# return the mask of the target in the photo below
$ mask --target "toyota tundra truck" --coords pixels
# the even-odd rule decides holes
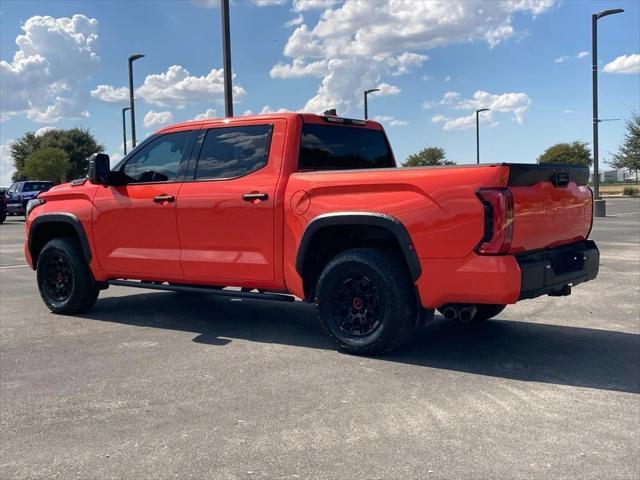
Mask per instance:
[[[270,300],[294,301],[296,297],[315,304],[321,324],[340,350],[360,354],[379,354],[395,349],[409,338],[415,326],[438,310],[447,318],[469,323],[484,321],[499,314],[508,305],[543,295],[568,296],[573,286],[597,277],[600,251],[589,237],[592,226],[592,193],[588,186],[588,168],[565,165],[500,164],[398,168],[384,130],[379,123],[327,115],[280,113],[276,114],[188,122],[167,127],[150,136],[111,169],[108,155],[98,153],[91,158],[88,177],[54,187],[29,202],[27,209],[25,256],[37,275],[38,288],[47,307],[56,314],[78,314],[94,306],[100,291],[112,285]]]

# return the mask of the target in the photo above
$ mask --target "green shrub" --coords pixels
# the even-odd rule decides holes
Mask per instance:
[[[623,190],[623,195],[636,196],[640,193],[640,189],[636,188],[637,187],[625,186]]]

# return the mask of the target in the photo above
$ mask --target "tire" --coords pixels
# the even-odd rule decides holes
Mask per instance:
[[[479,322],[488,320],[496,316],[502,312],[506,307],[506,305],[500,304],[477,304],[477,311],[473,319],[473,322]]]
[[[340,253],[327,264],[321,274],[317,284],[315,300],[316,310],[324,329],[342,351],[354,354],[375,355],[386,353],[396,349],[408,340],[414,328],[417,314],[415,290],[406,266],[398,259],[382,250],[367,248],[357,248]]]
[[[43,248],[38,258],[37,265],[37,281],[41,297],[51,311],[58,314],[74,314],[81,313],[91,308],[95,303],[98,297],[99,289],[92,275],[78,243],[75,239],[68,237],[60,237],[49,241]]]

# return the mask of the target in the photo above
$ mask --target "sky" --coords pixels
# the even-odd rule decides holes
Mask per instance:
[[[363,117],[363,89],[380,88],[369,97],[369,116],[384,124],[399,163],[426,146],[444,147],[448,158],[460,164],[476,162],[475,109],[491,108],[481,115],[481,162],[533,162],[550,144],[578,140],[591,143],[591,14],[608,8],[624,8],[626,12],[599,20],[599,75],[600,117],[623,119],[600,124],[600,156],[605,162],[624,140],[624,120],[640,107],[640,1],[507,0],[231,0],[232,69],[234,76],[234,111],[236,115],[284,110],[316,112],[335,107],[341,117]],[[0,185],[8,185],[13,170],[9,152],[10,143],[28,131],[77,127],[88,128],[116,162],[123,154],[121,108],[128,105],[127,57],[135,52],[147,55],[134,63],[137,141],[166,125],[193,119],[224,115],[220,8],[218,0],[108,1],[31,1],[1,0],[0,9]]]

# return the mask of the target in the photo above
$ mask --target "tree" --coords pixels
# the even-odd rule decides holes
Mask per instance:
[[[37,150],[29,155],[26,160],[23,169],[23,173],[27,180],[50,180],[57,184],[64,182],[70,169],[69,155],[62,149],[51,147],[45,147]]]
[[[610,163],[613,167],[619,169],[624,168],[636,172],[636,183],[638,183],[638,172],[640,169],[640,114],[633,111],[631,119],[626,122],[626,127],[627,131],[623,143],[619,148],[618,152],[613,155],[613,159]]]
[[[454,165],[455,162],[446,159],[446,154],[443,148],[437,147],[428,147],[430,148],[425,148],[415,154],[409,155],[406,161],[403,165],[405,167],[427,166],[448,165]]]
[[[592,163],[591,152],[587,142],[575,141],[571,143],[558,143],[546,149],[538,158],[538,163],[560,163],[584,166],[590,166]]]
[[[74,128],[69,130],[57,129],[51,129],[37,136],[34,132],[28,132],[16,141],[12,143],[10,149],[16,171],[13,176],[14,181],[27,179],[24,170],[26,161],[29,156],[39,149],[49,147],[60,149],[67,153],[69,162],[69,170],[66,177],[71,179],[85,176],[88,169],[88,158],[95,153],[100,153],[104,151],[104,147],[98,143],[93,136],[87,129]]]

